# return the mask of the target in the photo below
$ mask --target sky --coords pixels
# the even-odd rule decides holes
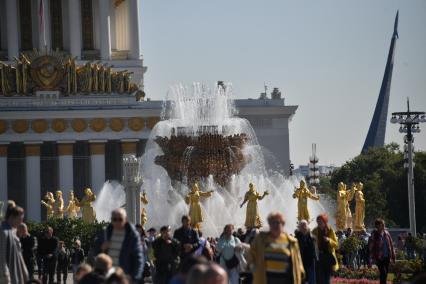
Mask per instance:
[[[397,42],[389,106],[388,121],[391,112],[406,111],[406,101],[409,96],[411,110],[426,111],[426,1],[421,0],[301,1],[273,0],[220,0],[210,1],[188,0],[148,0],[143,2],[142,34],[144,63],[148,68],[144,80],[146,96],[153,100],[165,99],[169,86],[179,83],[189,85],[193,82],[201,82],[212,85],[219,80],[233,83],[234,98],[258,98],[265,82],[271,91],[274,86],[281,89],[286,105],[299,105],[290,125],[290,157],[295,166],[308,163],[312,143],[316,143],[319,164],[340,166],[360,153],[371,121],[381,85],[392,34],[395,15],[399,8],[399,38]],[[387,124],[385,143],[396,142],[403,144],[403,135],[398,132],[399,125]],[[426,151],[426,123],[423,123],[421,132],[415,135],[415,149]]]

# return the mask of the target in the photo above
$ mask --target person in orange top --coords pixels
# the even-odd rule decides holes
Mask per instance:
[[[330,283],[332,271],[336,271],[339,267],[337,260],[335,251],[338,245],[337,237],[334,231],[328,223],[328,216],[325,214],[320,214],[316,219],[318,226],[312,230],[312,234],[315,240],[316,247],[318,260],[317,266],[316,266],[318,273],[317,284],[326,284]]]
[[[250,269],[253,271],[253,284],[273,284],[277,283],[284,284],[290,283],[295,284],[301,284],[305,274],[299,248],[298,241],[283,231],[285,222],[282,214],[278,212],[269,215],[267,220],[270,228],[269,232],[260,232],[253,241],[250,248],[248,261]]]

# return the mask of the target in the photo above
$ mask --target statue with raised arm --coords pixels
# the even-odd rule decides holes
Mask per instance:
[[[347,210],[347,206],[346,208],[347,200],[347,195],[346,186],[343,182],[339,182],[338,186],[337,199],[336,221],[336,226],[337,230],[342,231],[346,230]]]
[[[78,200],[75,196],[73,191],[72,189],[69,193],[69,201],[67,206],[65,210],[67,213],[68,218],[77,218],[77,215],[80,210],[80,207],[77,205],[79,201]]]
[[[91,189],[87,187],[84,191],[84,196],[81,201],[77,203],[79,205],[78,206],[82,208],[82,220],[86,223],[94,223],[96,219],[96,213],[93,207],[93,203],[96,199],[96,195],[92,193]]]
[[[143,228],[146,223],[147,223],[147,213],[145,208],[142,208],[141,213],[141,224]],[[144,190],[141,196],[141,200],[142,204],[146,205],[148,204],[148,200],[146,196],[146,192]]]
[[[248,202],[246,210],[246,214],[245,225],[247,229],[248,230],[254,228],[260,228],[262,225],[258,208],[258,203],[257,205],[258,200],[262,200],[265,196],[269,194],[269,192],[265,191],[262,195],[257,192],[253,183],[249,183],[249,189],[246,193],[243,201],[241,205],[240,204],[240,208],[243,207],[246,202]]]
[[[56,197],[54,205],[54,213],[53,213],[55,218],[63,219],[64,215],[64,203],[62,195],[62,191],[58,191],[60,190],[56,191]]]
[[[301,179],[299,188],[296,188],[293,194],[293,198],[297,198],[298,200],[298,214],[297,218],[300,223],[301,220],[305,220],[310,223],[310,214],[309,212],[307,203],[308,199],[316,200],[320,199],[318,195],[314,194],[308,189],[304,180],[302,180]]]
[[[189,206],[189,215],[191,219],[192,226],[197,229],[200,229],[201,223],[203,220],[202,211],[201,209],[200,198],[207,198],[211,196],[213,192],[214,191],[204,192],[200,191],[197,183],[194,183],[192,187],[191,192],[185,197],[185,201]]]
[[[46,214],[48,219],[52,218],[54,215],[54,211],[55,201],[54,196],[52,192],[47,192],[44,198],[44,200],[41,200],[41,204],[45,206],[47,210],[47,212]]]
[[[365,229],[364,221],[365,217],[365,200],[363,191],[363,183],[359,181],[356,185],[355,200],[356,204],[355,209],[355,216],[354,227],[355,231],[361,231]]]

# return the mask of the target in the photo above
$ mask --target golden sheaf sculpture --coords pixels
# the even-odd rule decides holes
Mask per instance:
[[[45,55],[40,57],[35,58],[31,63],[30,72],[32,80],[34,81],[41,90],[57,90],[59,85],[64,77],[64,67],[58,58],[54,56],[49,55]]]

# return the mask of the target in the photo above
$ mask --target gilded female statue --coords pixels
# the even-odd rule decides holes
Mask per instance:
[[[337,230],[342,231],[346,230],[347,210],[347,206],[346,208],[347,202],[347,197],[348,195],[346,190],[346,186],[343,182],[339,182],[338,186],[337,201],[336,223]]]
[[[193,183],[195,184],[192,187],[191,191],[185,198],[185,202],[190,205],[189,210],[189,216],[190,216],[193,227],[198,229],[200,228],[200,224],[203,220],[203,218],[201,208],[200,199],[201,197],[206,198],[211,196],[213,192],[214,191],[204,192],[200,191],[197,183]]]
[[[67,206],[65,210],[67,213],[68,218],[76,218],[79,211],[80,211],[80,207],[77,205],[79,201],[78,200],[75,196],[73,191],[72,189],[69,193],[69,201]]]
[[[56,197],[54,205],[54,217],[56,218],[63,219],[64,215],[64,203],[62,195],[62,191],[56,191]]]
[[[87,223],[94,223],[96,218],[96,213],[94,209],[92,204],[96,199],[96,195],[93,194],[90,188],[86,188],[84,191],[85,195],[80,202],[77,203],[78,206],[82,208],[82,220]]]
[[[352,213],[350,207],[350,203],[353,199],[356,191],[356,184],[354,183],[352,183],[351,189],[347,190],[346,209],[346,229],[348,228],[352,228],[353,218]]]
[[[262,200],[265,196],[269,194],[269,193],[270,192],[266,191],[261,195],[259,194],[255,188],[253,183],[249,183],[249,190],[246,192],[243,203],[240,205],[240,209],[247,202],[248,202],[247,206],[246,213],[245,225],[247,229],[256,228],[260,228],[262,225],[259,213],[257,201]]]
[[[145,208],[142,208],[141,213],[141,224],[143,228],[146,223],[147,223],[147,213]],[[141,197],[141,202],[145,205],[149,204],[148,203],[148,200],[146,196],[146,192],[144,190]]]
[[[41,200],[41,204],[45,206],[47,210],[47,214],[46,214],[48,219],[52,218],[54,215],[54,211],[55,201],[54,196],[52,192],[47,192],[44,198],[44,200]]]
[[[357,231],[361,231],[365,229],[364,221],[365,215],[365,200],[363,192],[362,193],[363,187],[363,183],[359,182],[358,182],[356,186],[357,190],[355,193],[355,200],[356,204],[355,209],[355,216],[354,229]]]
[[[309,189],[308,189],[304,180],[300,180],[300,187],[295,189],[297,190],[293,193],[293,198],[297,198],[298,200],[298,221],[305,220],[309,222],[310,222],[310,216],[307,203],[308,198],[314,200],[319,200],[320,198],[319,196],[311,193]]]

